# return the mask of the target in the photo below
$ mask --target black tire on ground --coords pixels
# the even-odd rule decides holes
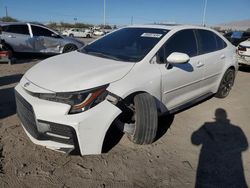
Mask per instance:
[[[231,69],[228,69],[225,73],[222,79],[218,90],[216,94],[215,93],[215,97],[219,98],[223,98],[227,97],[234,83],[235,77],[235,70]]]
[[[66,53],[77,50],[77,46],[73,44],[69,44],[65,45],[65,46],[63,50],[63,53]]]
[[[88,33],[86,37],[89,38],[90,38],[90,35]]]
[[[73,34],[69,34],[69,37],[74,37],[74,35]]]
[[[136,95],[134,98],[135,116],[135,120],[134,129],[133,133],[128,134],[128,138],[133,142],[140,145],[145,144],[151,144],[155,139],[157,131],[158,124],[158,120],[157,107],[154,99],[150,94],[144,93],[143,93]]]

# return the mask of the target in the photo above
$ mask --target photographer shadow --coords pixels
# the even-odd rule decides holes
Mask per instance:
[[[235,125],[231,124],[229,119],[227,119],[227,112],[223,109],[217,109],[215,112],[215,122],[205,122],[198,130],[193,133],[191,138],[192,144],[197,145],[202,145],[200,153],[199,160],[196,177],[196,183],[195,187],[218,187],[222,188],[231,187],[243,188],[248,187],[245,179],[244,170],[242,159],[242,152],[248,150],[248,141],[241,128]]]

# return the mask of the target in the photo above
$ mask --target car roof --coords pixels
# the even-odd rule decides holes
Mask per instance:
[[[37,22],[0,22],[1,27],[2,26],[7,25],[24,25],[28,24],[41,26],[46,27],[45,25]]]
[[[128,26],[126,27],[133,28],[147,28],[164,29],[168,30],[183,29],[201,29],[212,30],[212,29],[205,27],[201,26],[189,25],[173,24],[149,24],[145,25],[134,25]]]

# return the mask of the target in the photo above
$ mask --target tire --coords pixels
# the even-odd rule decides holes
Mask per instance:
[[[74,37],[74,35],[73,34],[69,34],[69,37]]]
[[[90,35],[88,33],[86,37],[89,38],[90,38]]]
[[[234,83],[235,77],[235,70],[231,69],[228,69],[225,73],[222,79],[218,90],[216,94],[215,93],[215,97],[220,98],[224,98],[228,96],[231,89]]]
[[[69,44],[65,45],[65,46],[63,50],[63,53],[66,53],[77,50],[77,46],[73,44]]]
[[[146,93],[142,93],[137,95],[134,97],[134,101],[135,115],[134,113],[135,120],[133,133],[128,133],[127,135],[130,140],[134,143],[142,145],[143,144],[151,144],[155,139],[157,131],[158,124],[158,120],[157,107],[154,98],[150,95]]]

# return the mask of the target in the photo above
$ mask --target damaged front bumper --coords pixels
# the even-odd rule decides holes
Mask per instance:
[[[69,105],[40,99],[31,95],[22,87],[22,82],[15,87],[16,94],[17,112],[26,133],[33,143],[44,146],[51,149],[69,153],[73,150],[79,147],[81,155],[100,154],[102,151],[102,147],[105,136],[108,129],[116,117],[121,113],[120,109],[108,101],[105,100],[87,111],[78,114],[70,115],[68,113],[70,106]],[[40,92],[41,88],[39,88]]]

